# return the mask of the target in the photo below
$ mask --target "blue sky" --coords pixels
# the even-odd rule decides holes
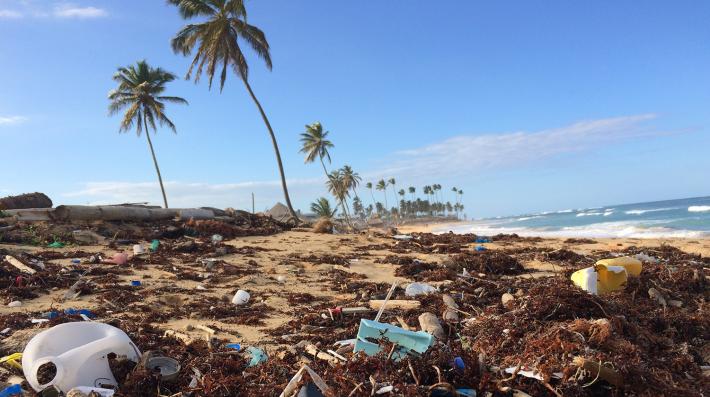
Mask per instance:
[[[448,193],[451,186],[463,187],[467,215],[478,217],[708,195],[710,93],[710,2],[694,1],[604,1],[586,2],[552,1],[337,2],[331,1],[252,0],[247,3],[250,22],[264,29],[272,48],[273,72],[252,56],[250,80],[277,133],[295,206],[302,209],[324,192],[322,170],[316,165],[304,165],[297,138],[305,124],[321,120],[335,144],[333,166],[349,164],[368,180],[393,176],[401,187],[440,183]],[[116,67],[143,59],[183,76],[190,60],[173,54],[168,41],[184,23],[173,8],[161,0],[77,1],[0,0],[0,135],[3,169],[0,179],[0,195],[43,190],[57,203],[111,203],[133,201],[161,202],[145,138],[118,132],[118,117],[107,117],[107,96]],[[250,207],[250,192],[256,193],[257,209],[267,208],[281,198],[273,152],[265,129],[242,84],[231,74],[223,93],[181,79],[168,87],[168,93],[188,98],[190,106],[168,106],[179,134],[160,129],[154,141],[172,206]]]

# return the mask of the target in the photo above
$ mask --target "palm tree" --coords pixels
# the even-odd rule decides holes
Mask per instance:
[[[185,19],[200,17],[206,18],[203,22],[184,26],[171,41],[173,51],[187,57],[196,48],[195,55],[186,75],[186,79],[190,79],[195,68],[195,82],[197,83],[203,70],[208,77],[210,89],[217,68],[221,66],[220,81],[220,93],[223,89],[227,76],[227,72],[230,66],[244,84],[249,94],[259,111],[270,136],[275,153],[286,204],[292,217],[299,219],[291,204],[284,170],[276,137],[264,110],[254,93],[248,81],[248,64],[239,42],[243,42],[255,52],[257,56],[264,60],[267,68],[271,70],[272,65],[269,45],[264,33],[258,28],[247,23],[247,13],[243,0],[168,0],[169,4],[177,6],[181,16]]]
[[[397,193],[403,198],[401,199],[400,200],[400,214],[404,215],[404,203],[405,205],[404,197],[406,193],[404,189],[400,189]]]
[[[348,209],[345,202],[349,196],[349,188],[345,185],[344,181],[343,176],[340,170],[336,170],[331,172],[328,176],[328,181],[327,179],[326,185],[330,193],[339,201],[346,219],[349,223],[349,218]]]
[[[411,185],[408,189],[409,192],[412,196],[412,200],[416,199],[415,198],[416,188],[412,186]]]
[[[354,172],[354,170],[348,164],[342,167],[341,171],[343,178],[344,182],[349,189],[353,191],[355,198],[359,198],[357,194],[357,188],[362,180],[358,173]]]
[[[109,106],[109,113],[113,115],[126,109],[118,132],[127,132],[135,124],[138,137],[144,129],[159,181],[165,208],[169,208],[161,174],[150,135],[149,127],[156,133],[156,119],[161,126],[166,125],[176,134],[175,124],[165,115],[165,102],[188,104],[185,99],[178,97],[161,95],[165,90],[165,85],[175,79],[175,75],[160,68],[153,68],[144,60],[126,67],[119,67],[112,79],[118,83],[118,87],[110,92],[108,97],[111,102]]]
[[[320,217],[331,218],[335,215],[336,209],[332,208],[327,198],[321,197],[315,201],[311,203],[310,207],[311,211]]]
[[[326,176],[329,174],[324,163],[324,158],[327,158],[328,162],[331,163],[331,158],[328,149],[329,149],[335,146],[327,138],[329,131],[324,131],[320,122],[316,122],[305,126],[306,130],[301,136],[300,140],[302,144],[300,152],[306,154],[305,163],[310,163],[314,162],[316,158],[319,158]]]
[[[386,192],[387,182],[383,179],[377,182],[376,189],[384,192],[385,202],[385,207],[389,212],[387,201],[387,194]]]
[[[373,205],[376,202],[373,191],[373,186],[372,182],[367,182],[365,185],[366,188],[370,190],[372,198]]]
[[[393,192],[395,198],[396,200],[397,193],[395,187],[396,182],[395,178],[391,178],[387,181],[388,183],[388,184],[392,186]]]

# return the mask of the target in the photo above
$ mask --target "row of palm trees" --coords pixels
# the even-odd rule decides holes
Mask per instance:
[[[300,136],[301,146],[300,152],[305,155],[304,163],[313,163],[318,159],[326,177],[326,187],[340,208],[344,218],[349,223],[352,216],[364,219],[376,214],[381,217],[399,218],[406,217],[415,217],[425,215],[446,215],[455,212],[457,217],[463,206],[460,201],[464,192],[456,187],[451,188],[455,195],[454,204],[443,201],[442,185],[437,184],[423,186],[422,192],[428,197],[424,200],[415,197],[417,189],[411,185],[407,190],[411,195],[411,200],[405,200],[406,191],[402,189],[396,191],[396,178],[382,179],[375,183],[367,182],[364,186],[371,191],[372,203],[365,207],[357,193],[357,189],[363,179],[348,164],[339,169],[329,171],[325,163],[331,164],[332,160],[330,151],[335,146],[328,137],[330,132],[324,129],[320,121],[305,126],[305,130]],[[324,196],[311,203],[310,210],[321,217],[333,217],[337,211]],[[398,206],[389,207],[387,188],[391,187],[396,203],[398,194],[400,198]],[[383,192],[384,204],[376,200],[373,189]],[[353,193],[352,206],[352,212],[348,203]]]
[[[193,79],[197,84],[204,72],[208,79],[208,86],[210,90],[216,73],[219,79],[220,93],[223,89],[230,70],[244,83],[246,89],[257,108],[268,131],[275,154],[286,205],[293,218],[298,219],[290,200],[285,174],[275,133],[261,104],[254,93],[248,78],[249,65],[242,49],[244,44],[252,49],[257,56],[262,59],[270,71],[272,66],[269,44],[264,34],[258,27],[247,23],[247,11],[243,0],[168,0],[169,4],[176,6],[182,18],[188,20],[200,17],[200,22],[187,24],[179,30],[171,42],[173,51],[184,56],[192,56],[192,61],[186,74],[186,79]],[[109,93],[109,111],[111,115],[125,110],[118,132],[126,132],[134,127],[138,136],[145,132],[158,177],[165,208],[168,202],[156,156],[150,136],[150,129],[157,133],[156,123],[168,127],[175,133],[177,128],[165,114],[165,103],[188,104],[184,98],[163,95],[167,84],[175,79],[175,75],[160,68],[151,67],[146,61],[140,61],[133,65],[119,68],[113,78],[118,84],[117,88]]]

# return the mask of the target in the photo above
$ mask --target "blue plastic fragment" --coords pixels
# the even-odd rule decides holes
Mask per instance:
[[[488,238],[484,237],[478,237],[477,239],[476,237],[475,243],[488,243],[491,241]]]
[[[229,343],[231,344],[226,344],[225,347],[237,350],[237,351],[241,350],[241,347],[239,343]]]
[[[457,369],[461,369],[461,370],[465,369],[465,363],[463,359],[460,357],[458,356],[454,358],[454,364]]]
[[[64,313],[68,315],[82,315],[82,314],[90,318],[94,318],[96,316],[90,310],[86,309],[77,309],[69,308],[64,310]]]
[[[81,262],[81,260],[79,259],[72,259],[71,262],[73,264],[80,264]]]
[[[22,395],[23,394],[22,389],[20,384],[16,384],[9,386],[4,389],[0,392],[0,397],[6,397]]]
[[[434,337],[426,332],[418,331],[416,332],[405,330],[399,327],[369,320],[361,319],[360,325],[357,336],[354,348],[355,353],[361,351],[370,356],[377,355],[382,349],[380,344],[375,342],[387,340],[397,345],[391,356],[396,362],[407,356],[410,352],[423,353],[434,343]]]
[[[475,251],[485,251],[486,249],[486,247],[480,245],[475,247]]]
[[[132,286],[141,286],[141,281],[139,280],[132,280],[131,283]]]

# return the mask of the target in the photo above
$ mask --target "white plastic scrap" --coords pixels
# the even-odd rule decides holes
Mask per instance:
[[[415,282],[408,285],[405,290],[405,295],[412,297],[419,295],[432,293],[437,291],[437,289],[429,284]]]
[[[377,390],[375,394],[381,395],[380,394],[390,393],[394,390],[394,386],[390,385],[388,386],[384,386]]]

